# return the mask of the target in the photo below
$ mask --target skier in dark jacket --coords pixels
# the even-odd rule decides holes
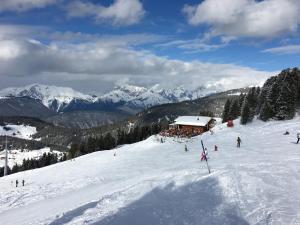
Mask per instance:
[[[25,184],[25,180],[22,180],[22,186],[26,185]]]
[[[299,143],[300,139],[300,133],[297,133],[297,145]]]
[[[237,140],[237,147],[240,148],[241,142],[242,142],[240,137],[238,137]]]
[[[16,187],[18,187],[18,180],[16,180]]]
[[[214,151],[218,151],[218,146],[216,144],[214,147]]]

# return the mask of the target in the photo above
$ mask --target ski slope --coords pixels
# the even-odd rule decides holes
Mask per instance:
[[[188,140],[183,140],[168,138],[162,144],[157,137],[153,136],[146,140],[138,143],[123,146],[113,151],[98,152],[44,168],[14,174],[0,179],[0,223],[7,225],[49,224],[54,225],[62,224],[129,225],[247,225],[296,225],[300,224],[300,145],[295,144],[297,131],[300,127],[300,118],[283,122],[266,122],[256,121],[246,126],[237,125],[233,128],[228,128],[224,125],[220,125],[214,128],[214,135],[207,134]],[[212,173],[208,174],[206,164],[200,161],[201,146],[200,142],[201,137],[209,152],[209,163]],[[24,187],[15,188],[12,183],[17,179],[25,179],[26,183]],[[238,135],[242,138],[242,145],[240,149],[236,149],[236,139]],[[216,143],[220,150],[214,153],[213,148]],[[282,135],[287,129],[291,135]],[[186,143],[189,151],[183,151]]]

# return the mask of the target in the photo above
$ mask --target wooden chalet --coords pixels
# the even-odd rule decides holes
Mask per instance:
[[[199,135],[205,132],[210,130],[215,124],[216,120],[215,119],[211,117],[199,116],[179,116],[173,123],[169,125],[169,129],[168,133],[170,137],[175,135],[182,136],[194,136]]]

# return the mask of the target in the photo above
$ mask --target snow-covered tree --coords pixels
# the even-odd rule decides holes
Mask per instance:
[[[269,102],[265,101],[267,102],[264,102],[261,108],[260,113],[259,119],[263,120],[261,121],[266,121],[270,119],[274,114],[274,111]]]
[[[241,124],[245,125],[246,124],[250,121],[250,109],[248,101],[247,97],[246,99],[245,97],[241,112],[241,121],[240,119]]]

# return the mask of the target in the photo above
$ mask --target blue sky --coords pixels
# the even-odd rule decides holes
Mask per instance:
[[[262,1],[248,0],[178,0],[174,1],[160,0],[94,0],[89,1],[77,0],[73,1],[61,0],[2,0],[0,4],[0,65],[2,69],[0,74],[6,82],[1,82],[0,88],[24,85],[34,82],[70,86],[85,92],[101,93],[109,90],[116,84],[125,83],[148,86],[158,83],[164,86],[190,85],[217,86],[225,89],[237,87],[238,80],[241,86],[254,85],[260,83],[268,77],[287,67],[298,67],[300,62],[299,17],[300,5],[299,0],[266,0]]]

